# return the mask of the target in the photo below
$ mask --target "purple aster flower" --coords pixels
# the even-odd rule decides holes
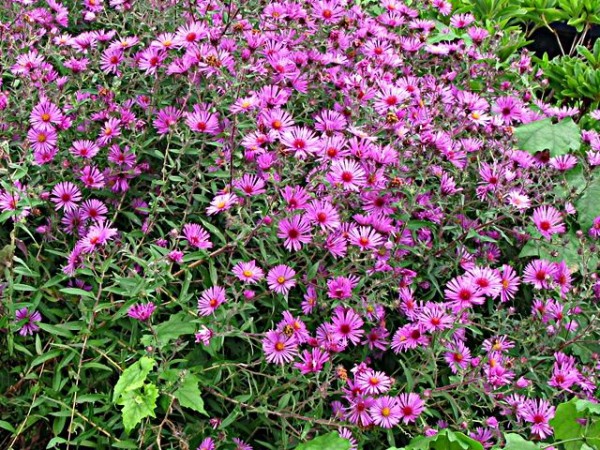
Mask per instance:
[[[34,335],[32,334],[40,329],[36,322],[40,322],[42,318],[40,313],[34,310],[30,312],[27,308],[18,309],[15,315],[15,322],[20,323],[18,322],[24,321],[21,326],[19,333],[21,336],[30,335]]]
[[[155,310],[156,308],[155,304],[150,302],[145,304],[139,303],[134,305],[129,308],[128,312],[128,316],[134,319],[141,321],[145,321],[149,319]]]

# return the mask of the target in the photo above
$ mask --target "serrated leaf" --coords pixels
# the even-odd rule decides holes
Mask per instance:
[[[187,374],[180,386],[174,393],[175,399],[176,397],[181,406],[188,408],[205,415],[208,416],[208,414],[205,410],[203,400],[201,396],[201,392],[198,386],[199,381],[197,377],[191,374]]]
[[[153,383],[143,385],[143,389],[131,390],[122,395],[118,404],[123,406],[122,413],[123,424],[126,432],[128,433],[146,417],[156,417],[154,411],[156,407],[156,401],[159,395],[157,388]]]
[[[147,376],[155,365],[155,360],[144,355],[142,358],[131,366],[124,370],[115,386],[113,396],[113,402],[118,401],[121,395],[139,388],[144,384]]]
[[[341,438],[337,432],[330,432],[328,434],[316,437],[310,441],[302,444],[296,447],[296,450],[350,450],[350,443],[348,439]]]
[[[532,154],[540,151],[549,150],[552,157],[567,154],[571,150],[575,151],[579,149],[581,145],[581,136],[579,128],[571,118],[567,118],[556,124],[552,124],[552,119],[548,118],[542,120],[534,121],[515,128],[514,134],[517,140],[519,148],[527,151]]]

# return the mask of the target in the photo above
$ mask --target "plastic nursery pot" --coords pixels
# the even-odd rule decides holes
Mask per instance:
[[[569,54],[574,42],[578,42],[581,38],[583,33],[578,33],[575,27],[568,25],[567,22],[552,22],[550,26],[554,32],[545,27],[540,28],[531,34],[528,39],[533,41],[525,47],[534,52],[536,56],[542,57],[546,52],[550,58],[554,58],[562,55],[564,50],[565,54]],[[592,25],[585,35],[582,44],[591,48],[600,35],[600,25]]]

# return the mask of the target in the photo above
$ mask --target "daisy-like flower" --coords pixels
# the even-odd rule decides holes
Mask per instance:
[[[44,130],[36,128],[32,128],[28,130],[27,136],[28,140],[34,152],[45,152],[56,151],[56,147],[58,139],[56,131],[52,128],[46,129]]]
[[[450,303],[453,309],[458,312],[463,309],[469,308],[475,305],[480,305],[484,303],[485,299],[481,291],[471,278],[466,276],[461,276],[450,280],[445,291],[445,297]]]
[[[456,342],[448,347],[448,351],[444,355],[445,360],[449,366],[452,373],[456,374],[459,370],[463,370],[467,368],[471,361],[471,353],[469,349],[461,342]]]
[[[344,299],[351,298],[352,294],[352,290],[358,282],[358,277],[353,276],[349,277],[339,276],[327,281],[328,293],[328,297],[332,299]]]
[[[253,450],[253,447],[242,440],[238,438],[233,438],[232,440],[236,446],[234,450]]]
[[[233,181],[233,186],[243,192],[244,195],[250,197],[259,195],[265,193],[265,183],[263,180],[252,174],[244,174],[241,179],[237,179]]]
[[[265,355],[267,362],[282,365],[293,360],[297,353],[297,343],[295,338],[289,337],[284,334],[274,330],[270,330],[266,334],[262,342]]]
[[[440,304],[431,303],[424,306],[421,311],[417,315],[418,324],[422,326],[425,331],[433,332],[451,328],[454,323],[454,319],[447,312],[444,306]]]
[[[350,406],[346,410],[346,420],[354,424],[364,427],[370,426],[374,421],[369,413],[370,408],[373,406],[375,400],[369,396],[358,396],[350,400]]]
[[[531,205],[531,201],[528,196],[523,194],[517,190],[513,190],[508,193],[506,197],[507,203],[516,208],[520,210],[524,210],[528,209]]]
[[[513,268],[508,265],[502,265],[502,274],[501,279],[502,289],[500,293],[500,301],[503,303],[513,299],[518,289],[520,283],[520,279]]]
[[[281,133],[280,141],[284,146],[293,151],[296,158],[301,159],[305,159],[310,154],[315,153],[318,149],[319,140],[312,131],[304,127],[299,127],[295,126]]]
[[[32,111],[30,117],[30,124],[35,128],[39,130],[48,130],[53,128],[53,124],[57,125],[61,123],[63,119],[63,115],[59,108],[54,104],[48,101],[42,101],[35,106]]]
[[[277,236],[282,239],[285,239],[284,246],[288,251],[299,251],[302,245],[311,242],[312,238],[310,233],[312,228],[303,216],[297,215],[289,219],[282,219],[279,223]]]
[[[206,213],[209,215],[213,215],[226,210],[230,209],[233,205],[237,203],[238,198],[235,194],[227,193],[215,196],[211,202],[209,207],[206,208]]]
[[[377,112],[382,115],[398,110],[402,103],[411,98],[411,94],[407,90],[393,86],[383,86],[377,94],[375,98],[374,107]]]
[[[334,332],[343,342],[348,341],[355,345],[359,344],[364,332],[362,328],[364,322],[356,312],[352,308],[337,307],[334,311],[332,322]]]
[[[361,388],[366,394],[371,395],[382,394],[388,391],[391,386],[391,379],[385,373],[370,369],[359,374],[356,378],[357,386]]]
[[[555,409],[548,401],[539,399],[537,400],[528,400],[523,409],[522,417],[527,422],[532,423],[531,432],[536,435],[542,440],[553,434],[553,430],[549,423],[549,421],[555,416]]]
[[[101,149],[93,141],[87,140],[78,140],[73,142],[71,147],[70,152],[73,156],[86,159],[92,159]]]
[[[400,394],[398,401],[400,408],[400,416],[402,420],[405,424],[411,423],[416,421],[417,417],[424,411],[425,407],[424,403],[421,399],[418,394],[411,393],[407,394]]]
[[[290,211],[300,209],[304,209],[306,206],[310,197],[306,189],[300,186],[286,186],[282,194],[283,198],[287,204],[286,208]]]
[[[556,266],[551,262],[539,259],[530,262],[525,268],[523,274],[523,281],[533,285],[535,289],[550,289],[556,270]]]
[[[101,145],[105,145],[112,141],[113,139],[121,134],[121,121],[116,118],[109,118],[105,123],[102,129],[99,134],[98,143]]]
[[[153,124],[158,134],[166,134],[172,131],[175,127],[182,114],[179,110],[172,106],[168,106],[160,110],[156,113],[156,117],[153,122]]]
[[[403,417],[401,407],[397,397],[387,396],[382,396],[376,399],[375,399],[372,405],[369,409],[369,412],[374,424],[384,428],[391,428],[397,425]]]
[[[535,209],[533,213],[533,221],[544,238],[551,240],[552,234],[563,234],[566,230],[560,212],[555,208],[551,206],[542,206]]]
[[[327,175],[327,180],[333,185],[339,185],[345,190],[357,191],[366,184],[366,173],[362,167],[357,162],[347,158],[334,160],[331,165],[330,171]]]
[[[214,286],[203,291],[198,301],[198,307],[199,315],[204,316],[208,316],[214,313],[217,308],[226,301],[225,292],[225,288],[218,286]]]
[[[479,288],[481,295],[485,295],[495,299],[500,293],[502,289],[502,281],[500,275],[494,270],[488,267],[483,267],[475,266],[467,272],[467,276],[475,286]]]
[[[285,131],[294,126],[294,121],[291,115],[287,112],[279,108],[277,108],[270,110],[266,110],[261,113],[259,117],[259,122],[269,129],[276,133],[281,133]]]
[[[200,105],[195,105],[193,112],[185,114],[185,122],[191,130],[195,132],[214,135],[219,133],[219,123],[217,115],[211,113]]]
[[[294,366],[299,369],[302,374],[317,373],[322,371],[325,363],[329,360],[329,353],[317,347],[310,350],[304,350],[300,358],[302,362],[295,363]]]
[[[81,192],[77,186],[70,182],[59,182],[53,187],[51,194],[51,200],[55,205],[55,210],[65,209],[63,211],[71,211],[77,208],[77,204],[82,198]]]
[[[143,304],[144,303],[139,303],[134,305],[129,308],[128,312],[128,316],[132,318],[140,321],[144,321],[148,320],[156,309],[156,305],[151,302]]]
[[[237,278],[241,281],[254,284],[264,278],[264,273],[262,269],[256,265],[256,261],[254,260],[247,262],[240,262],[234,267],[232,271]]]
[[[333,204],[325,200],[314,200],[306,207],[306,218],[321,227],[322,230],[336,230],[340,225],[340,216]]]
[[[209,249],[213,247],[213,245],[210,241],[210,236],[208,232],[199,225],[193,223],[189,223],[184,225],[183,230],[183,235],[188,242],[188,244],[194,247],[201,249]]]
[[[86,187],[96,189],[102,189],[105,185],[105,181],[104,174],[95,166],[86,166],[81,170],[81,174],[79,179]]]
[[[267,282],[270,290],[280,294],[287,295],[290,289],[296,285],[296,281],[293,277],[297,274],[292,268],[286,265],[277,265],[270,270],[267,275]]]
[[[209,438],[204,439],[196,450],[215,450],[215,445],[213,439],[209,437]]]
[[[37,311],[29,311],[26,307],[16,311],[15,316],[15,322],[19,323],[23,322],[19,331],[20,336],[32,335],[40,329],[39,325],[36,324],[42,320],[41,314]]]
[[[375,249],[383,244],[384,240],[383,236],[370,227],[361,226],[350,230],[348,237],[350,244],[360,247],[362,250]]]
[[[202,342],[201,343],[206,346],[209,346],[211,340],[214,335],[214,331],[210,329],[203,325],[202,325],[200,329],[195,335],[195,342],[198,343]]]
[[[107,207],[102,201],[95,199],[91,199],[82,203],[79,209],[80,210],[82,219],[86,220],[90,219],[96,222],[103,222],[108,211]]]
[[[93,253],[98,247],[106,245],[106,243],[119,233],[116,228],[111,228],[109,223],[103,221],[94,225],[90,226],[85,236],[78,243],[82,253]]]
[[[119,66],[123,59],[123,50],[120,48],[109,48],[104,50],[100,58],[100,68],[104,73],[108,74],[112,73],[116,75],[116,76],[120,76]]]

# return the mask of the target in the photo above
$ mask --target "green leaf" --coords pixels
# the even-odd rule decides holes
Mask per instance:
[[[144,385],[142,390],[138,389],[129,391],[122,395],[118,404],[123,406],[122,413],[123,424],[126,432],[128,433],[146,417],[156,417],[154,411],[156,407],[156,401],[159,395],[157,387],[153,384],[149,383]]]
[[[571,118],[567,118],[556,124],[553,124],[551,118],[531,122],[516,128],[514,134],[520,148],[527,151],[532,154],[540,151],[549,150],[552,157],[569,153],[569,150],[578,150],[581,145],[581,137],[579,128]]]
[[[482,444],[460,432],[455,432],[448,430],[443,430],[431,437],[420,436],[412,440],[405,448],[405,450],[427,450],[431,449],[438,450],[484,450]]]
[[[198,388],[199,379],[194,375],[188,373],[185,377],[179,388],[174,393],[181,406],[188,408],[205,415],[208,416],[208,414],[204,408],[204,404],[199,387]]]
[[[526,441],[524,438],[517,434],[511,433],[505,435],[506,445],[503,450],[537,450],[542,449],[538,445],[530,441]]]
[[[196,325],[190,321],[194,319],[190,315],[183,313],[174,315],[166,322],[160,324],[155,327],[155,332],[158,338],[158,345],[162,348],[172,340],[178,339],[180,336],[185,335],[194,334],[196,330]]]
[[[308,442],[301,444],[295,448],[297,450],[349,450],[350,446],[349,440],[340,437],[337,432],[331,432],[329,433],[315,438]]]
[[[600,216],[600,176],[596,176],[588,186],[583,195],[576,203],[576,208],[578,212],[579,223],[584,231],[588,231],[591,227],[595,218]]]
[[[0,428],[1,428],[14,434],[16,431],[14,427],[9,423],[3,420],[0,420]]]
[[[155,365],[155,360],[144,355],[142,358],[131,366],[124,370],[115,386],[113,396],[113,402],[118,401],[121,395],[136,389],[142,387],[147,376]]]
[[[584,440],[574,440],[579,438],[583,438],[585,427],[580,424],[577,420],[585,417],[585,412],[577,411],[576,402],[575,398],[570,401],[557,406],[554,418],[549,421],[550,426],[554,429],[554,436],[557,441],[572,441],[563,443],[565,450],[579,450]]]

